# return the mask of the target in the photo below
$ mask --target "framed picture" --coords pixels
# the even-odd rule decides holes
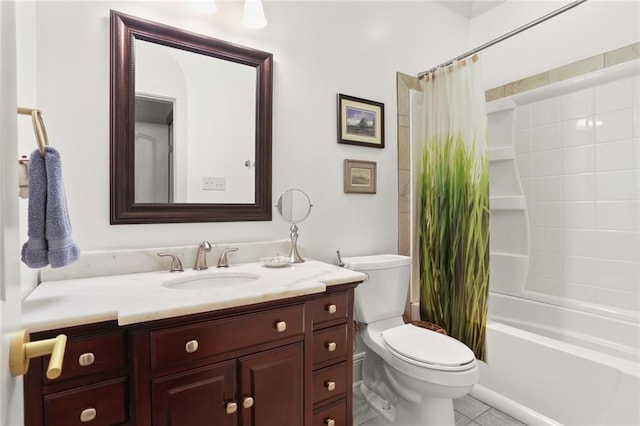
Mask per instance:
[[[357,145],[379,148],[384,148],[384,104],[379,102],[362,99],[341,94],[338,94],[338,143]]]
[[[345,159],[344,162],[344,193],[365,193],[376,194],[376,189],[377,178],[376,173],[376,162]]]

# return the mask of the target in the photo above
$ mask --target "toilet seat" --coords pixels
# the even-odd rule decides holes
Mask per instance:
[[[394,356],[414,365],[434,370],[447,371],[463,371],[475,367],[475,355],[465,344],[449,336],[407,324],[385,330],[381,332],[385,348]]]

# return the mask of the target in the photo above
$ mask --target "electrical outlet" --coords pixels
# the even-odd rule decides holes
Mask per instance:
[[[226,190],[226,178],[222,177],[202,177],[202,190],[217,190],[222,191]]]

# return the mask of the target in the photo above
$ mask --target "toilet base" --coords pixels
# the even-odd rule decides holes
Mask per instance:
[[[426,399],[418,404],[410,403],[407,401],[399,401],[397,407],[389,404],[377,394],[370,390],[363,381],[360,386],[363,397],[377,414],[391,425],[396,426],[455,426],[455,421],[453,403],[453,399],[441,398]]]
[[[369,389],[363,381],[360,385],[360,389],[363,396],[365,400],[378,415],[384,419],[391,425],[396,416],[396,411],[395,407],[391,405],[377,394]]]

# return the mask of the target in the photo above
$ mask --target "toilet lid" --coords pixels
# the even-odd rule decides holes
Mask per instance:
[[[436,369],[464,369],[466,365],[473,363],[475,359],[474,353],[463,343],[449,336],[408,324],[392,328],[382,332],[382,336],[386,346],[390,351],[415,364],[423,365]]]

